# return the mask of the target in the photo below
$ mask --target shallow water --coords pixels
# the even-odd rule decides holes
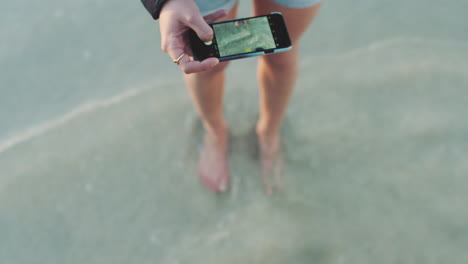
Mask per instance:
[[[466,263],[468,259],[468,211],[465,204],[468,191],[468,34],[463,31],[468,25],[464,15],[467,3],[448,2],[444,4],[419,1],[382,3],[371,1],[328,1],[313,26],[303,39],[301,74],[283,129],[286,164],[284,192],[273,197],[266,196],[261,187],[252,131],[257,114],[257,92],[255,78],[255,59],[236,61],[230,66],[226,91],[226,115],[232,130],[230,161],[232,183],[229,193],[214,196],[199,184],[196,172],[197,152],[202,131],[177,70],[160,50],[156,27],[139,3],[120,1],[112,3],[113,14],[103,12],[110,7],[110,1],[48,2],[33,3],[30,10],[22,2],[10,2],[0,12],[0,33],[5,41],[0,42],[0,221],[0,263],[361,263]],[[242,1],[240,15],[248,15],[248,4]]]

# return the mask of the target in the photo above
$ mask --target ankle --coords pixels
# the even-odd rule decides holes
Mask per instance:
[[[266,154],[271,153],[269,154],[276,153],[280,148],[280,141],[281,141],[279,132],[275,131],[271,131],[266,132],[262,131],[257,131],[258,142],[259,144],[260,149],[263,154]]]
[[[257,137],[262,141],[270,142],[278,140],[280,138],[280,134],[278,129],[268,129],[257,125],[256,130]]]
[[[223,121],[214,125],[206,124],[205,122],[204,127],[206,136],[217,141],[223,141],[227,138],[228,132],[228,128],[227,124]]]

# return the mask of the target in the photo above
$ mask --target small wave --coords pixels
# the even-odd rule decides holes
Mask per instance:
[[[416,37],[405,37],[401,36],[403,37],[398,37],[375,41],[366,46],[347,51],[343,53],[314,56],[308,59],[303,61],[303,65],[307,65],[312,63],[319,58],[328,59],[336,59],[351,58],[362,55],[376,52],[390,48],[399,46],[418,45],[417,48],[426,47],[433,47],[435,46],[443,48],[445,50],[450,50],[454,48],[464,49],[468,49],[468,43],[459,41],[452,40],[448,40],[428,39]]]
[[[340,72],[341,80],[347,81],[364,79],[369,80],[383,78],[397,78],[401,76],[405,78],[419,74],[436,73],[447,73],[458,74],[464,76],[468,71],[467,55],[468,53],[468,43],[458,41],[425,39],[416,37],[412,38],[399,37],[374,42],[362,47],[343,52],[311,56],[307,56],[302,60],[301,67],[306,68],[311,67],[315,67],[317,72],[326,77],[316,80],[321,81],[325,78],[336,78],[337,64],[341,68]]]
[[[43,134],[68,122],[81,115],[92,112],[96,110],[118,104],[124,101],[134,97],[152,88],[153,86],[148,85],[137,88],[132,88],[109,98],[97,101],[90,101],[79,106],[67,113],[55,119],[47,121],[31,128],[15,136],[11,137],[0,143],[0,154],[21,143]]]

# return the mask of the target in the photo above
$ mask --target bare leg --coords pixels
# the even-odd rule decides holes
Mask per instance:
[[[320,3],[311,7],[298,9],[288,8],[280,5],[269,0],[256,0],[254,3],[254,14],[257,15],[267,14],[275,11],[283,13],[293,45],[293,49],[289,52],[263,56],[259,59],[258,72],[258,76],[260,88],[260,117],[258,121],[256,129],[259,140],[262,170],[262,174],[267,177],[278,177],[280,173],[282,164],[280,157],[280,137],[279,130],[297,77],[299,61],[298,52],[299,41],[301,37],[313,20],[319,9]],[[272,193],[275,186],[267,185],[265,186],[268,193]],[[273,179],[273,185],[276,183],[277,179]]]
[[[209,71],[191,74],[184,74],[185,81],[195,107],[202,120],[205,131],[204,145],[200,155],[199,168],[199,173],[202,183],[209,189],[216,192],[226,190],[229,180],[228,157],[228,128],[223,116],[223,101],[224,81],[225,77],[224,70],[228,63],[219,63],[216,67]],[[237,5],[222,19],[223,20],[236,17]]]

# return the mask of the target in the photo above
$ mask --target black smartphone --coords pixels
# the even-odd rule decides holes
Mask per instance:
[[[292,46],[283,16],[279,13],[273,13],[266,15],[246,18],[242,18],[218,22],[208,24],[213,28],[214,34],[213,41],[207,42],[200,40],[194,31],[190,29],[189,36],[189,40],[194,60],[201,61],[210,57],[217,57],[220,61],[224,61],[255,56],[282,52],[290,50]]]

